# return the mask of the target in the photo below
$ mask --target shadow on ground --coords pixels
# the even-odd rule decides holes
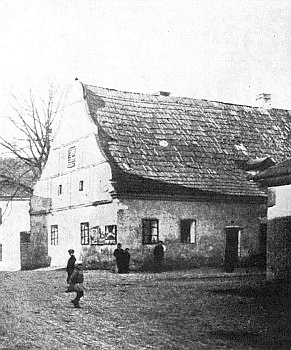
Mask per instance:
[[[240,287],[224,289],[217,289],[211,290],[211,294],[237,296],[245,300],[251,298],[256,300],[260,308],[270,309],[270,316],[272,313],[272,308],[276,308],[276,312],[287,316],[279,320],[274,320],[275,327],[271,330],[269,329],[265,329],[255,332],[240,329],[236,330],[216,329],[212,329],[209,333],[210,338],[220,339],[224,341],[229,341],[243,344],[246,348],[249,347],[267,350],[291,350],[291,332],[290,321],[291,317],[290,296],[291,285],[290,281],[284,280],[277,281],[266,281],[253,285],[245,285]]]

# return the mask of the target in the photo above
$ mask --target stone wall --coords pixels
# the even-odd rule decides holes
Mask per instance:
[[[282,217],[269,220],[268,225],[267,253],[267,274],[269,278],[277,278],[275,279],[290,278],[291,276],[290,270],[291,264],[291,216]]]
[[[32,269],[50,266],[50,259],[48,255],[48,249],[47,226],[47,219],[46,215],[50,207],[50,199],[46,198],[42,198],[34,195],[31,199],[30,222],[31,227],[30,236],[30,243],[21,244],[21,269]]]
[[[134,267],[141,268],[150,266],[152,258],[152,253],[153,245],[142,245],[142,233],[141,218],[155,218],[159,220],[159,239],[163,240],[166,247],[165,269],[205,266],[222,266],[224,261],[225,241],[225,227],[229,225],[235,225],[242,228],[241,245],[240,253],[242,258],[250,256],[259,252],[260,217],[262,213],[262,205],[258,204],[246,203],[200,202],[148,200],[123,200],[124,209],[118,211],[118,242],[121,242],[124,248],[129,246],[132,256],[132,263]],[[181,219],[191,219],[196,220],[196,225],[197,243],[181,243],[180,236],[180,223]]]

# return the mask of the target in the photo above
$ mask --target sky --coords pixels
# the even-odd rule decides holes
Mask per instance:
[[[48,84],[52,83],[62,89],[73,83],[76,76],[83,83],[126,91],[153,93],[160,90],[169,91],[173,95],[250,105],[255,105],[255,96],[263,92],[272,94],[272,107],[291,109],[291,1],[225,0],[94,0],[61,0],[57,1],[29,0],[0,0],[0,104],[0,136],[13,133],[7,118],[11,114],[9,103],[11,95],[24,96],[31,88],[38,95],[45,94]]]

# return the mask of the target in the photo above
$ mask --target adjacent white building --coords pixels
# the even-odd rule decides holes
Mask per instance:
[[[21,269],[21,245],[20,240],[21,232],[28,232],[30,229],[30,218],[29,214],[30,202],[30,197],[20,197],[14,196],[13,198],[1,196],[0,199],[0,271],[16,271]]]

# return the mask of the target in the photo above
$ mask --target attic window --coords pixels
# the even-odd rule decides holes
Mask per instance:
[[[76,146],[75,146],[68,148],[68,163],[67,167],[70,168],[74,167],[75,166],[76,158]]]
[[[167,141],[165,140],[161,140],[159,143],[160,146],[163,147],[167,147],[169,145]]]

